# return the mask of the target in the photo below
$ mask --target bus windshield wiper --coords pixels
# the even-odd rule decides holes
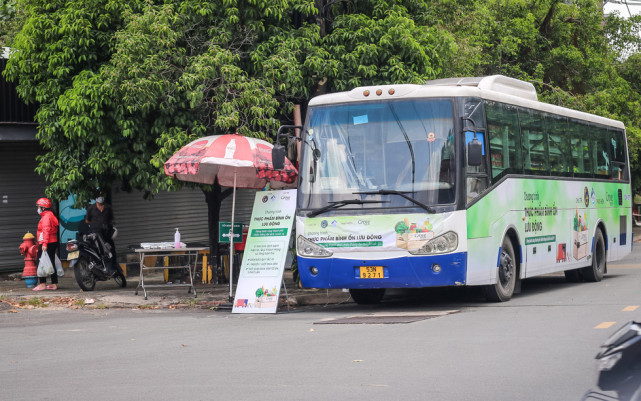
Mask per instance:
[[[398,191],[394,190],[389,190],[381,189],[381,190],[361,192],[355,192],[352,194],[375,195],[397,195],[402,197],[406,199],[424,209],[429,213],[436,213],[436,211],[431,207],[407,195],[403,192]]]
[[[325,206],[311,211],[307,216],[312,217],[316,216],[329,210],[339,208],[348,205],[358,204],[375,203],[389,203],[389,201],[373,200],[369,200],[351,199],[353,200],[334,201],[330,202]]]

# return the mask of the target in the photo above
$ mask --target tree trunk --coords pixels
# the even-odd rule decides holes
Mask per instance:
[[[218,237],[219,239],[219,217],[222,201],[225,198],[232,192],[231,187],[222,192],[222,187],[216,182],[211,186],[211,190],[207,191],[203,190],[208,206],[208,223],[209,237],[210,261],[214,275],[213,279],[215,283],[219,284],[224,281],[224,272],[218,262],[220,259]]]

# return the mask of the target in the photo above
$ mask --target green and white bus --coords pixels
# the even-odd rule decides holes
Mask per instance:
[[[521,279],[562,271],[569,281],[599,281],[607,271],[607,262],[620,259],[632,251],[631,192],[625,128],[621,122],[540,102],[532,84],[499,75],[483,77],[436,80],[423,85],[386,85],[356,88],[350,91],[319,96],[311,99],[301,139],[296,225],[298,268],[303,286],[317,288],[348,288],[356,303],[380,302],[386,288],[453,286],[481,286],[489,301],[507,301],[520,290]]]

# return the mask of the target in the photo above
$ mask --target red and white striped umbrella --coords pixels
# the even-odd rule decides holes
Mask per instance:
[[[246,137],[236,134],[227,134],[200,138],[186,145],[173,155],[164,165],[164,173],[179,180],[208,184],[214,184],[216,178],[220,185],[233,188],[230,240],[230,253],[229,257],[230,265],[230,290],[229,299],[233,300],[232,290],[233,274],[233,233],[236,187],[245,188],[262,189],[269,181],[272,188],[294,187],[296,183],[297,171],[290,161],[286,159],[283,170],[273,170],[272,151],[273,145],[263,140]]]
[[[208,184],[213,184],[216,178],[221,186],[234,187],[234,179],[237,178],[235,187],[261,189],[269,182],[272,188],[295,187],[297,175],[297,170],[289,160],[285,160],[284,170],[274,170],[271,155],[273,145],[261,139],[251,138],[236,134],[205,136],[186,145],[173,155],[164,165],[165,174],[180,180]]]

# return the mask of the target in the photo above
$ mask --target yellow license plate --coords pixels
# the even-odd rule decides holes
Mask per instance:
[[[360,266],[360,278],[367,279],[380,279],[384,278],[384,273],[383,266]]]
[[[74,252],[69,252],[67,256],[67,260],[71,260],[76,259],[79,257],[79,251],[72,251]]]

